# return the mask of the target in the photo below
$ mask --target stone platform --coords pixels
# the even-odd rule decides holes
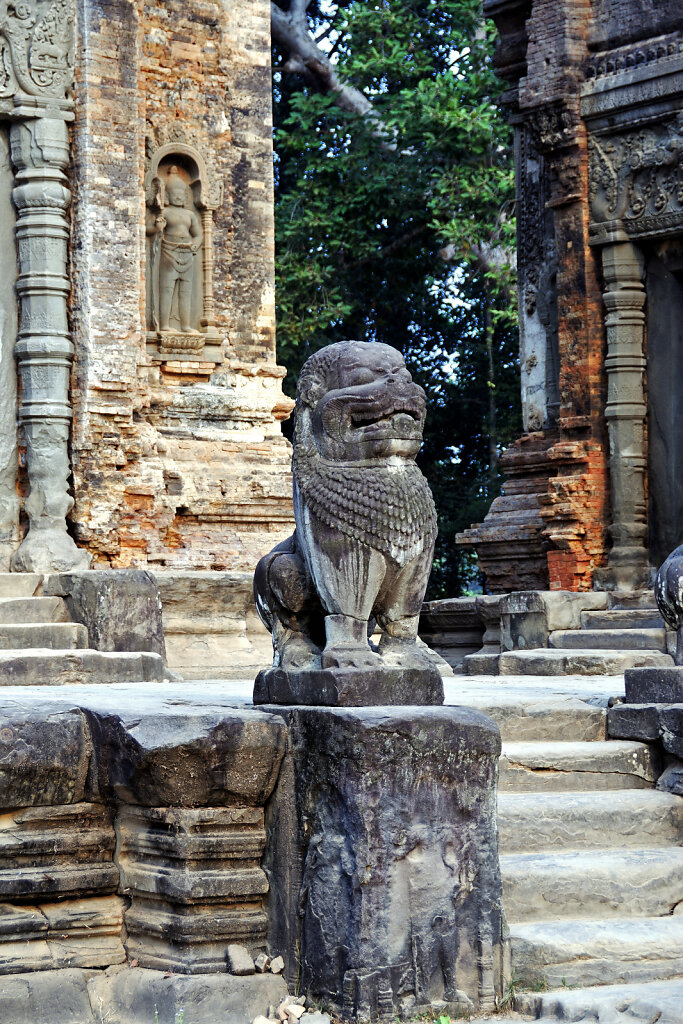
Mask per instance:
[[[383,668],[378,670],[328,669],[297,671],[285,671],[281,669],[266,669],[259,672],[255,682],[253,700],[255,705],[298,705],[340,707],[442,705],[444,696],[442,677],[435,667],[422,669]]]
[[[0,697],[0,1017],[4,1024],[139,1024],[152,1024],[156,1002],[161,1024],[175,1024],[173,1013],[182,1006],[191,1024],[249,1024],[285,993],[279,979],[233,975],[227,947],[236,943],[252,958],[264,949],[287,960],[285,979],[292,989],[297,978],[296,943],[306,950],[306,990],[355,1014],[367,1009],[392,1016],[432,1003],[463,1009],[492,1007],[502,988],[500,889],[495,842],[495,777],[499,745],[497,726],[479,712],[443,707],[358,709],[253,707],[250,681],[137,681],[128,683],[3,686]],[[299,858],[284,860],[304,815],[310,826]],[[344,954],[342,907],[353,923],[354,949]],[[319,937],[314,912],[322,899],[329,920]],[[58,997],[61,1016],[50,1015]],[[240,1010],[238,996],[251,994]]]

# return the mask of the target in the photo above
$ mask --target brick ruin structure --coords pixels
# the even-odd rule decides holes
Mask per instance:
[[[0,4],[0,327],[0,569],[47,572],[88,566],[245,570],[292,528],[289,447],[279,430],[292,405],[280,389],[284,372],[275,361],[270,16],[268,0],[190,0],[32,0]]]
[[[653,570],[683,538],[683,408],[679,400],[683,362],[683,27],[678,0],[485,0],[485,10],[501,32],[495,65],[509,86],[503,97],[515,128],[522,395],[525,434],[501,456],[507,483],[483,522],[460,536],[459,541],[475,548],[491,591],[629,589],[650,585]]]

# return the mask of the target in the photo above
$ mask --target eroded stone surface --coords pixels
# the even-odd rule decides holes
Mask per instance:
[[[495,838],[495,769],[499,745],[498,729],[486,716],[464,709],[298,709],[281,710],[291,728],[291,746],[267,814],[269,841],[265,863],[272,884],[269,905],[271,950],[285,955],[288,978],[296,977],[300,957],[302,991],[341,1007],[345,1015],[394,1012],[411,992],[419,1006],[437,997],[453,1007],[464,993],[476,1006],[492,999],[500,984],[501,925]]]

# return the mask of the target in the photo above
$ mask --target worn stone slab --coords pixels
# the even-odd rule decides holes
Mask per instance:
[[[575,990],[564,988],[558,990],[538,993],[519,992],[516,998],[516,1004],[521,1011],[531,1013],[538,1024],[550,1024],[557,1021],[598,1021],[602,1024],[680,1024],[683,1001],[683,979],[673,979],[642,984],[615,985]]]
[[[683,847],[627,850],[578,850],[556,853],[514,854],[501,856],[504,905],[509,922],[539,921],[551,919],[584,918],[598,919],[666,916],[683,900]]]
[[[58,597],[34,597],[6,598],[0,597],[0,623],[6,624],[44,623],[69,621],[64,601]]]
[[[43,703],[41,709],[19,708],[13,701],[9,707],[0,707],[0,810],[29,807],[44,804],[76,804],[86,800],[86,786],[92,755],[92,746],[85,716],[79,711]]]
[[[250,1024],[259,1015],[267,1016],[269,1006],[277,1007],[288,992],[283,978],[270,973],[238,976],[225,973],[199,976],[174,975],[136,967],[112,969],[100,975],[89,974],[87,984],[95,1024],[155,1024],[155,1006],[160,1024],[175,1024],[182,1008],[186,1024]]]
[[[298,708],[281,709],[290,727],[290,746],[267,815],[268,844],[263,865],[271,882],[269,947],[285,956],[287,977],[294,982],[300,969],[300,992],[341,1010],[343,1017],[400,1011],[402,997],[414,996],[414,1011],[441,997],[454,1011],[463,996],[475,1006],[492,1002],[502,983],[502,925],[495,828],[495,777],[500,738],[495,722],[478,712],[462,708]],[[482,934],[488,937],[485,956],[492,970],[484,977],[480,972]]]
[[[659,773],[651,749],[643,743],[612,740],[603,742],[560,742],[556,741],[505,743],[501,754],[499,786],[501,790],[518,791],[553,790],[551,791],[651,788]]]
[[[67,651],[63,650],[36,649],[21,651],[0,651],[0,686],[63,686],[73,684],[109,684],[114,683],[162,681],[164,673],[163,660],[154,653],[106,653],[88,649]]]
[[[591,848],[633,848],[678,845],[683,838],[683,801],[669,794],[643,789],[621,791],[500,793],[498,799],[499,846],[502,853]]]
[[[658,629],[665,628],[664,621],[656,608],[646,609],[611,609],[604,611],[590,611],[581,613],[581,629],[585,630],[604,629],[610,630],[629,629]]]
[[[683,702],[683,666],[657,666],[646,669],[642,668],[632,668],[625,673],[625,684],[626,702],[630,704],[655,703],[674,703]]]
[[[94,743],[98,753],[98,785],[101,793],[117,801],[154,807],[184,807],[217,806],[227,803],[262,806],[274,787],[285,747],[286,729],[281,718],[253,709],[222,709],[193,707],[184,702],[178,709],[167,708],[163,715],[149,707],[144,713],[132,708],[127,712],[87,709]]]
[[[565,740],[568,735],[580,741],[602,740],[606,739],[606,711],[602,708],[593,706],[577,698],[569,696],[546,696],[540,693],[506,692],[499,686],[494,694],[488,687],[480,689],[464,688],[460,699],[465,706],[474,707],[494,718],[500,728],[503,741]]]
[[[0,976],[0,1003],[3,1024],[154,1024],[157,1012],[159,1024],[177,1024],[181,1009],[188,1024],[251,1024],[255,1017],[267,1015],[269,1007],[278,1005],[288,992],[283,979],[270,973],[239,977],[225,973],[199,977],[189,977],[125,966],[114,966],[105,971],[73,968]]]
[[[383,668],[378,670],[334,669],[309,670],[296,672],[279,669],[262,670],[256,678],[253,701],[255,705],[268,704],[343,707],[406,705],[443,705],[444,691],[442,679],[437,669],[403,669]]]
[[[564,984],[571,988],[598,985],[640,983],[679,977],[683,974],[683,915],[628,920],[627,928],[622,920],[558,921],[512,925],[510,929],[512,968],[524,988],[544,983],[552,989]]]
[[[111,569],[53,574],[44,579],[43,594],[60,597],[64,600],[72,621],[83,625],[89,640],[89,647],[105,652],[152,652],[165,659],[165,650],[161,601],[158,587],[153,576],[144,570],[128,569]]]
[[[4,572],[0,574],[0,598],[4,599],[27,598],[34,596],[39,590],[43,581],[43,575],[35,573],[16,573]]]
[[[656,651],[633,651],[584,649],[579,651],[541,649],[539,650],[516,650],[502,653],[499,658],[499,674],[504,675],[522,675],[526,674],[546,676],[563,675],[619,675],[632,668],[639,667],[671,668],[674,660],[667,654]]]
[[[593,628],[573,630],[559,630],[550,634],[548,642],[550,648],[572,650],[592,649],[623,650],[633,651],[638,650],[654,650],[666,653],[666,630],[662,628],[638,628],[600,629]]]
[[[86,628],[80,624],[69,622],[59,622],[33,623],[7,624],[0,625],[0,650],[22,650],[36,648],[63,650],[82,649],[88,647],[88,637]]]

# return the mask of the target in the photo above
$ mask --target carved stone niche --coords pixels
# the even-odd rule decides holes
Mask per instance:
[[[154,358],[189,361],[196,360],[220,362],[223,336],[217,327],[213,291],[213,211],[222,204],[222,187],[211,164],[189,142],[177,137],[160,143],[148,139],[148,166],[145,180],[146,202],[146,322],[148,350]]]

